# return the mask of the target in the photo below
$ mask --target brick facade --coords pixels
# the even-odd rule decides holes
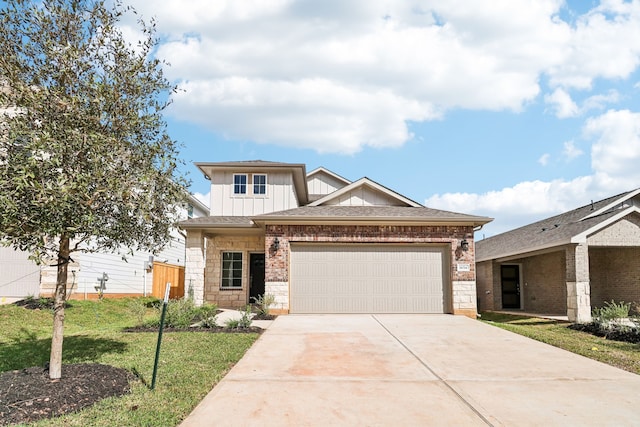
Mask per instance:
[[[540,255],[528,258],[522,260],[521,267],[522,280],[521,289],[523,293],[523,310],[540,313],[558,315],[566,315],[567,291],[565,283],[565,256],[564,251],[559,251]]]
[[[279,250],[275,252],[271,250],[266,250],[266,287],[282,291],[277,295],[279,308],[288,311],[289,256],[291,242],[359,243],[416,243],[447,244],[450,248],[450,274],[447,281],[451,287],[449,293],[452,297],[452,305],[450,309],[455,314],[461,314],[475,317],[477,311],[476,302],[476,292],[473,232],[473,226],[408,226],[360,225],[267,225],[265,243],[267,248],[272,248],[276,237],[279,243]],[[469,243],[468,251],[461,251],[460,243],[465,238]],[[458,268],[458,264],[468,266],[468,270]],[[282,293],[286,290],[287,296]]]
[[[633,302],[640,308],[640,248],[636,247],[630,248],[589,248],[591,295],[591,306],[596,307],[602,307],[604,303],[613,300],[617,302]]]
[[[477,285],[480,310],[502,310],[502,290],[500,265],[519,265],[521,278],[520,288],[522,295],[522,310],[535,313],[541,313],[555,315],[566,315],[567,293],[565,278],[565,250],[552,252],[501,263],[493,261],[484,261],[477,264]]]

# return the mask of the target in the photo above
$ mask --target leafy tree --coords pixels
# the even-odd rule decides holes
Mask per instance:
[[[7,0],[0,11],[0,193],[0,241],[15,248],[30,251],[36,260],[57,266],[51,355],[49,375],[53,380],[61,377],[64,307],[67,291],[67,268],[75,251],[121,251],[124,246],[131,253],[135,250],[159,251],[169,240],[170,232],[177,218],[177,208],[185,199],[185,180],[177,175],[178,144],[168,136],[162,113],[175,89],[163,75],[161,62],[152,57],[157,43],[154,24],[137,20],[144,40],[132,44],[125,39],[118,25],[126,12],[135,16],[135,11],[118,3],[108,7],[103,0],[49,0],[45,1]]]

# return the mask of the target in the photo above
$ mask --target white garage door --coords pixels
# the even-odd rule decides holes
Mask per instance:
[[[351,245],[293,244],[291,248],[290,271],[290,313],[443,313],[449,305],[448,280],[448,263],[444,247],[405,245]]]

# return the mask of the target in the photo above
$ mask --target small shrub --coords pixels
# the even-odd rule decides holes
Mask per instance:
[[[241,311],[241,315],[239,327],[244,328],[249,328],[251,325],[252,321],[251,316],[252,318],[252,313],[251,306],[247,305],[243,311]]]
[[[131,300],[127,304],[127,309],[130,314],[136,319],[136,326],[141,326],[144,322],[144,317],[147,310],[147,306],[145,302],[142,298],[136,298]]]
[[[240,311],[241,317],[238,319],[229,319],[225,322],[225,326],[230,329],[245,329],[250,327],[252,322],[251,316],[252,316],[251,306],[247,305],[244,309]]]
[[[270,306],[275,303],[275,296],[271,294],[263,294],[265,295],[260,295],[256,298],[253,298],[258,307],[258,316],[268,316],[270,313]]]
[[[227,319],[226,323],[225,321],[225,326],[230,329],[238,329],[240,324],[240,320],[238,319]]]
[[[163,304],[163,300],[156,297],[151,296],[149,297],[143,297],[142,300],[147,308],[150,308],[157,309],[161,308]]]
[[[217,316],[218,306],[215,304],[204,303],[201,307],[198,308],[198,316],[200,319],[200,325],[205,328],[213,328],[217,327]]]
[[[170,300],[167,304],[164,327],[171,328],[187,328],[197,320],[198,313],[198,309],[192,301],[187,299],[179,299],[177,300]],[[162,304],[158,309],[159,313],[157,318],[147,324],[149,326],[159,326],[162,308]]]
[[[600,308],[594,308],[592,311],[592,317],[594,322],[600,324],[608,324],[614,321],[628,318],[631,307],[631,303],[625,303],[623,302],[617,303],[613,300],[610,302],[605,302],[604,306]]]

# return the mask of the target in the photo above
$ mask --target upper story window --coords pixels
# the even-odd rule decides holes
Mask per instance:
[[[253,177],[253,194],[260,195],[265,195],[266,193],[267,175],[263,174],[254,174]]]
[[[187,212],[188,218],[193,218],[194,216],[194,209],[193,205],[189,204],[188,205]]]
[[[247,175],[245,174],[236,174],[232,177],[234,178],[234,186],[233,193],[236,194],[246,194],[247,192]]]

